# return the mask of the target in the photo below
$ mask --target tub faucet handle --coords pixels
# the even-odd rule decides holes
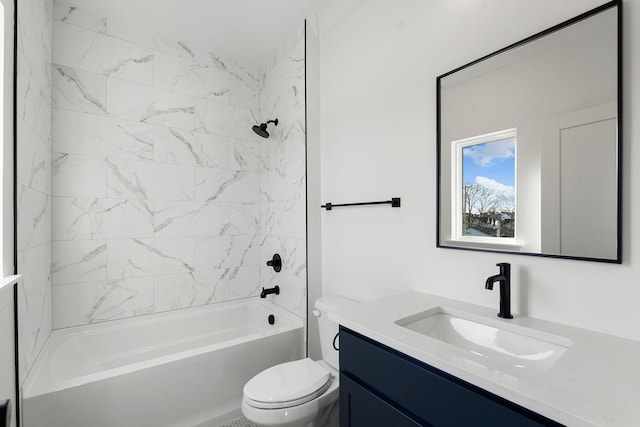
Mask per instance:
[[[276,272],[280,272],[282,267],[282,259],[280,255],[276,253],[276,254],[273,255],[272,259],[266,262],[266,265],[272,267]]]

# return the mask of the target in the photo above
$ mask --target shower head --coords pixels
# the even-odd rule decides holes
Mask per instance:
[[[262,125],[255,125],[251,128],[256,134],[264,138],[268,138],[269,134],[267,130],[267,124],[265,123],[260,124]]]
[[[269,132],[267,131],[267,127],[268,123],[274,123],[277,127],[278,123],[278,119],[277,118],[274,120],[270,120],[265,123],[263,123],[259,125],[255,125],[251,128],[256,134],[264,138],[268,138],[269,136]]]

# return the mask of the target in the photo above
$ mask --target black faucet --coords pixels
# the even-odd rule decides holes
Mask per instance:
[[[266,288],[263,287],[260,296],[260,298],[266,298],[266,296],[270,294],[274,294],[279,295],[280,291],[280,289],[278,285],[274,286],[276,287],[264,289]]]
[[[485,289],[492,290],[495,282],[499,282],[500,290],[500,303],[498,317],[510,319],[513,317],[510,311],[510,263],[499,263],[495,265],[499,266],[499,273],[500,274],[488,277],[485,284]]]

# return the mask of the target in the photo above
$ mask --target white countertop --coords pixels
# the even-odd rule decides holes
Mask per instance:
[[[21,275],[11,275],[13,276],[9,276],[1,278],[0,279],[0,293],[9,292],[13,291],[12,290],[12,285],[17,282],[21,277]]]
[[[497,310],[414,291],[345,308],[329,314],[329,318],[352,330],[477,386],[568,426],[640,426],[640,342],[620,338],[532,318],[514,315],[514,319],[501,319],[496,316]],[[445,307],[533,329],[565,338],[573,342],[567,351],[547,370],[535,373],[504,369],[489,361],[482,365],[476,356],[472,362],[467,351],[395,324],[396,320],[436,307]]]

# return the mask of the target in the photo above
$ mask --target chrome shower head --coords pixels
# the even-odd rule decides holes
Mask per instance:
[[[269,136],[269,132],[267,131],[267,127],[268,123],[274,123],[277,127],[278,123],[278,119],[277,118],[274,120],[270,120],[265,123],[263,123],[259,125],[255,125],[251,128],[256,134],[264,138],[268,138]]]

